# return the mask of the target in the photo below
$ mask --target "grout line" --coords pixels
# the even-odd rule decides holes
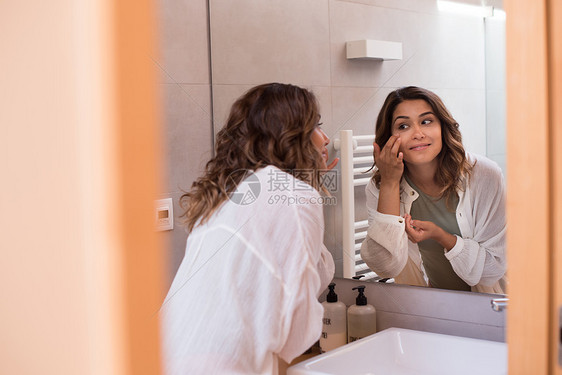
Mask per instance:
[[[207,0],[207,31],[208,47],[209,73],[210,102],[210,114],[209,114],[211,122],[211,155],[214,159],[215,155],[215,135],[216,133],[214,115],[214,101],[213,78],[212,50],[212,44],[211,21],[211,8],[210,1],[212,0]]]

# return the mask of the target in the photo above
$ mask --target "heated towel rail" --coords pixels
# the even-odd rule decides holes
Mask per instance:
[[[371,178],[371,172],[365,173],[373,163],[373,149],[374,135],[359,135],[353,136],[352,130],[341,130],[338,138],[334,140],[334,148],[340,151],[341,181],[342,195],[342,238],[343,278],[349,278],[364,275],[363,279],[371,279],[378,278],[377,274],[370,270],[361,258],[360,253],[361,244],[367,235],[368,223],[367,219],[356,221],[355,214],[355,187],[367,185]]]

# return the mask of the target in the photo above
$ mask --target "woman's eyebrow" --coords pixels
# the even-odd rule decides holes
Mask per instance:
[[[404,119],[409,119],[409,117],[407,116],[397,116],[393,121],[393,123],[397,121],[396,120],[403,118]]]
[[[425,112],[419,115],[419,117],[423,117],[423,116],[431,114],[432,115],[434,115],[433,112],[429,111],[427,112]]]
[[[401,115],[402,116],[397,116],[393,121],[393,123],[397,121],[395,120],[402,119],[410,119],[410,117],[409,116]],[[427,115],[434,115],[434,113],[430,111],[422,113],[418,117],[420,118]]]

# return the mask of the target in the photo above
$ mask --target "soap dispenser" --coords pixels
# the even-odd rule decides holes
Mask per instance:
[[[346,307],[344,303],[338,301],[338,297],[335,291],[335,283],[330,283],[326,301],[322,303],[324,310],[322,334],[320,338],[320,343],[321,351],[324,352],[334,349],[347,343]]]
[[[347,312],[348,342],[352,342],[370,335],[376,333],[376,311],[374,307],[367,303],[367,299],[364,294],[365,285],[363,285],[352,288],[352,290],[358,290],[358,295],[356,299],[356,303],[348,308]]]

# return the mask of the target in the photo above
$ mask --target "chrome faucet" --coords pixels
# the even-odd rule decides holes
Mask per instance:
[[[509,299],[507,298],[496,298],[491,300],[492,309],[499,312],[502,311],[507,308]]]

